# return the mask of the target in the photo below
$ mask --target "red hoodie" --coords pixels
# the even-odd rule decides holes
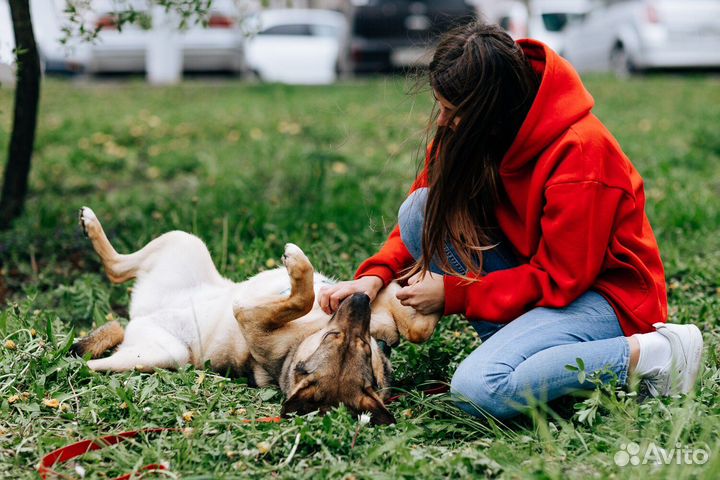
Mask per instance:
[[[653,330],[652,323],[667,319],[667,303],[664,271],[656,241],[644,209],[645,199],[642,179],[611,134],[591,112],[594,102],[571,65],[541,42],[521,39],[520,44],[541,80],[537,96],[514,142],[501,162],[499,171],[508,200],[497,207],[496,214],[499,225],[522,262],[520,266],[475,277],[473,282],[445,275],[445,314],[464,313],[468,318],[505,323],[536,307],[563,308],[589,290],[597,291],[611,303],[626,335]],[[355,278],[372,275],[379,276],[386,285],[413,261],[396,227],[381,250],[360,266]],[[427,184],[427,167],[416,180],[411,191]]]

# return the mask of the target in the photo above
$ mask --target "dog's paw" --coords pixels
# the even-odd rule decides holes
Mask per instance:
[[[91,229],[94,225],[98,223],[97,218],[93,210],[88,207],[82,207],[79,211],[79,222],[85,236],[89,237]]]
[[[282,260],[290,276],[301,275],[308,269],[312,270],[312,266],[302,250],[296,245],[288,242],[285,247],[285,251],[282,257]]]

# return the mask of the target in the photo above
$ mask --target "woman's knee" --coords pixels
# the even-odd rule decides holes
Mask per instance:
[[[515,388],[510,371],[505,372],[502,365],[498,363],[493,364],[484,362],[480,364],[472,361],[472,355],[460,364],[451,381],[451,394],[458,407],[470,414],[476,416],[490,415],[498,419],[505,419],[515,416],[519,413],[513,399]]]
[[[427,188],[421,188],[414,191],[404,202],[401,206],[398,213],[398,223],[402,240],[408,250],[417,260],[421,255],[422,235],[424,222],[425,208],[427,201]]]

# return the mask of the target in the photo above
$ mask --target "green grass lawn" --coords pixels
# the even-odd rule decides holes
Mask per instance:
[[[90,246],[77,227],[77,209],[84,204],[93,207],[119,251],[133,250],[171,228],[194,232],[205,240],[222,274],[237,281],[278,263],[285,241],[300,244],[320,272],[349,279],[359,263],[377,250],[394,224],[398,208],[416,172],[418,153],[422,153],[430,95],[406,96],[409,85],[400,79],[377,79],[320,88],[241,84],[231,81],[194,81],[175,88],[150,88],[141,82],[77,84],[48,79],[44,85],[30,193],[24,216],[0,238],[0,478],[36,478],[33,470],[44,453],[79,439],[145,427],[180,427],[188,430],[151,436],[84,456],[79,462],[91,478],[111,478],[149,463],[168,461],[174,476],[185,478],[434,478],[480,476],[516,478],[720,478],[720,371],[718,367],[720,278],[720,79],[709,77],[650,76],[623,82],[602,75],[586,79],[598,105],[595,112],[616,136],[647,182],[648,210],[666,265],[671,321],[698,324],[706,338],[705,369],[693,396],[640,402],[624,392],[606,388],[537,408],[532,416],[503,424],[470,418],[453,407],[446,397],[412,394],[389,407],[399,420],[395,427],[363,427],[352,449],[357,420],[343,407],[325,417],[298,418],[279,424],[244,424],[241,419],[278,414],[282,397],[276,389],[250,389],[243,381],[189,368],[178,372],[95,374],[82,361],[65,355],[72,339],[113,317],[127,322],[128,286],[110,286]],[[421,347],[404,343],[392,354],[397,387],[410,390],[425,381],[449,379],[457,363],[479,343],[463,318],[445,318],[431,341]],[[613,456],[630,442],[667,448],[706,448],[711,454],[705,465],[617,466]],[[0,89],[0,154],[6,153],[13,93]],[[58,470],[76,477],[73,463]]]

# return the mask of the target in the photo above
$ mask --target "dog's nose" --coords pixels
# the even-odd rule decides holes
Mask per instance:
[[[350,298],[351,305],[356,308],[369,307],[370,303],[370,297],[364,293],[354,293]]]
[[[366,332],[369,327],[370,319],[371,315],[370,300],[369,296],[363,293],[355,293],[349,299],[351,315],[353,322],[353,324],[360,327],[362,332]]]

